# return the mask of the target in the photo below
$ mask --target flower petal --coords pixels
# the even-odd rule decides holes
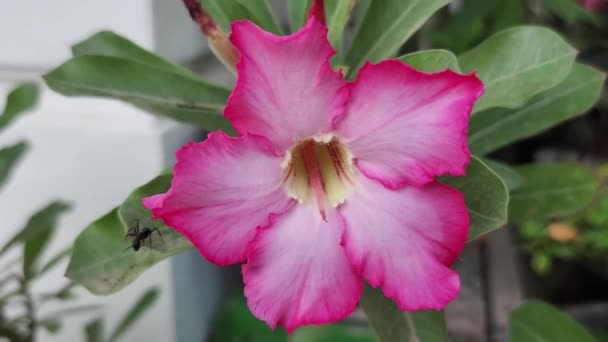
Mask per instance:
[[[336,118],[334,125],[339,133],[344,137],[355,157],[359,168],[366,176],[379,180],[387,187],[398,188],[408,184],[421,185],[431,181],[436,176],[448,173],[454,175],[464,175],[466,166],[471,158],[467,143],[467,126],[473,104],[483,91],[483,85],[475,75],[460,75],[449,70],[432,74],[422,73],[397,60],[390,60],[375,64],[366,64],[360,72],[357,81],[352,84],[349,104],[345,115]]]
[[[343,113],[347,99],[348,90],[341,74],[332,70],[328,60],[335,53],[327,39],[327,28],[319,23],[316,19],[311,18],[303,29],[289,36],[276,36],[261,29],[248,21],[238,21],[232,24],[231,40],[240,52],[241,58],[237,66],[237,83],[230,97],[225,110],[225,115],[240,134],[247,132],[266,137],[275,144],[276,151],[282,153],[296,141],[327,131],[333,117]]]
[[[256,239],[251,242],[248,262],[242,268],[245,285],[245,292],[249,307],[255,316],[265,321],[273,328],[279,324],[291,331],[303,324],[324,323],[338,321],[354,311],[362,290],[362,282],[356,274],[343,249],[340,245],[341,233],[340,223],[334,210],[327,212],[327,222],[322,220],[314,205],[301,204],[296,206],[287,213],[277,218],[275,223],[268,228],[260,229]]]
[[[191,143],[181,148],[177,153],[177,163],[174,169],[174,176],[170,190],[165,194],[156,195],[144,199],[143,204],[167,224],[186,236],[207,259],[220,266],[246,261],[247,245],[254,237],[258,226],[267,225],[270,213],[281,213],[289,208],[291,201],[282,186],[281,160],[272,153],[270,143],[264,138],[250,136],[231,138],[220,132],[214,132],[202,143]]]
[[[355,186],[354,192],[339,210],[345,226],[343,242],[348,255],[360,274],[374,287],[381,286],[386,296],[396,301],[401,310],[442,309],[457,296],[460,286],[458,274],[448,267],[454,262],[464,245],[468,231],[469,219],[463,196],[459,191],[437,182],[430,183],[420,188],[408,186],[398,190],[389,190],[376,181],[361,177]]]

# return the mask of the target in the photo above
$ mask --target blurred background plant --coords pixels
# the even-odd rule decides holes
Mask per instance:
[[[52,239],[60,216],[71,208],[69,204],[60,200],[50,203],[33,214],[23,228],[19,231],[0,248],[0,340],[7,339],[11,342],[33,342],[37,340],[37,330],[43,329],[52,334],[58,332],[62,327],[63,321],[66,317],[96,311],[102,306],[96,305],[66,306],[59,310],[41,315],[39,310],[51,301],[58,301],[68,303],[75,298],[74,288],[78,285],[67,279],[62,287],[42,293],[36,293],[32,290],[33,284],[41,279],[48,272],[62,265],[62,261],[71,254],[71,248],[67,248],[45,260],[41,256]],[[103,318],[97,318],[86,326],[83,332],[89,342],[117,342],[122,335],[155,301],[159,294],[157,289],[150,289],[144,293],[106,340],[103,336]],[[20,116],[33,109],[38,100],[38,86],[32,83],[27,83],[16,87],[8,94],[4,111],[0,116],[0,132]],[[28,142],[23,141],[0,149],[0,188],[9,178],[10,174],[27,150]],[[11,258],[11,249],[21,249],[21,254]]]
[[[311,326],[300,328],[291,335],[279,328],[274,332],[265,324],[257,319],[251,314],[241,293],[234,293],[225,303],[218,313],[213,325],[213,335],[208,342],[373,342],[377,341],[374,335],[362,316],[349,318],[341,322],[322,326]],[[535,301],[531,301],[517,307],[510,313],[507,342],[526,342],[530,341],[549,342],[594,342],[605,341],[601,335],[599,340],[581,325],[555,307],[548,304]],[[419,330],[415,333],[418,338],[411,341],[444,341],[447,336],[437,335],[432,324],[416,323]],[[399,330],[399,326],[392,329]],[[440,336],[439,340],[433,336]]]
[[[600,184],[594,200],[589,206],[577,214],[552,221],[540,221],[532,220],[523,222],[518,228],[518,236],[521,242],[521,246],[530,256],[530,267],[540,275],[544,275],[551,271],[556,259],[567,260],[576,260],[581,263],[586,263],[608,279],[608,165],[602,165],[595,170]]]
[[[84,328],[84,332],[87,338],[82,341],[93,342],[115,342],[120,341],[123,336],[135,322],[137,322],[142,316],[156,301],[160,294],[159,288],[151,288],[142,292],[141,296],[136,301],[133,305],[124,315],[116,326],[112,330],[109,334],[106,334],[104,329],[105,321],[103,317],[98,317],[88,322]]]

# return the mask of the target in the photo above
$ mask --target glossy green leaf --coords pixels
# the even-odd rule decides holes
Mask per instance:
[[[360,27],[354,38],[352,46],[346,57],[346,62],[350,67],[348,75],[350,79],[354,77],[359,68],[367,61],[377,62],[381,60],[394,55],[405,41],[418,30],[434,12],[449,3],[450,0],[389,0],[377,1],[371,3]]]
[[[277,34],[283,34],[283,30],[274,13],[270,5],[267,0],[234,0],[239,4],[248,10],[255,18],[254,22],[258,23],[261,27],[268,31],[273,32]]]
[[[158,220],[151,220],[151,213],[145,209],[141,203],[142,197],[164,192],[170,187],[171,175],[164,174],[157,177],[148,183],[134,190],[120,207],[115,209],[92,223],[79,235],[74,243],[72,255],[67,269],[66,276],[96,294],[111,294],[121,289],[133,281],[143,272],[155,264],[166,258],[191,248],[191,244],[175,231],[165,226]],[[152,244],[148,241],[137,253],[129,248],[131,243],[124,238],[127,230],[135,225],[138,220],[141,227],[159,228],[162,235],[154,233],[152,237]]]
[[[287,2],[289,25],[290,29],[293,33],[298,30],[305,24],[308,12],[312,2],[312,0],[288,0]]]
[[[337,50],[339,55],[341,55],[343,48],[343,35],[355,4],[357,0],[335,0],[331,1],[326,1],[325,3],[327,27],[328,27],[328,38],[333,47]]]
[[[591,67],[580,64],[575,64],[567,78],[561,84],[538,95],[520,109],[494,109],[482,112],[472,117],[469,128],[469,145],[473,153],[483,155],[521,139],[535,135],[562,122],[584,113],[591,109],[599,98],[606,75]]]
[[[508,329],[508,342],[515,342],[600,342],[594,337],[578,323],[551,305],[537,301],[531,301],[520,306],[511,313]]]
[[[137,301],[133,306],[126,314],[114,330],[109,339],[109,342],[114,342],[118,340],[137,320],[141,318],[144,313],[155,303],[159,295],[160,291],[158,288],[153,288],[146,291]]]
[[[470,218],[470,225],[468,239],[470,241],[475,239],[506,224],[507,220],[507,209],[509,201],[509,193],[505,184],[501,178],[478,158],[473,157],[467,168],[466,176],[462,177],[441,177],[441,181],[450,185],[461,191],[464,195]]]
[[[230,129],[230,124],[221,114],[229,94],[229,90],[197,79],[146,64],[116,57],[83,55],[72,59],[44,76],[45,81],[53,90],[68,96],[91,96],[112,98],[124,101],[148,111],[209,130],[216,129]]]
[[[170,62],[162,57],[143,48],[128,39],[110,31],[100,31],[72,47],[72,51],[75,56],[96,55],[120,58],[142,63],[160,69],[181,74],[187,76],[195,76],[191,71],[184,67]]]
[[[550,218],[563,217],[570,215],[584,208],[590,204],[599,184],[592,169],[580,165],[567,163],[545,163],[543,164],[533,164],[516,168],[518,173],[523,177],[523,183],[519,188],[511,193],[511,199],[509,207],[509,221],[513,223],[521,223],[527,220],[537,219],[542,220]]]
[[[482,161],[503,180],[510,192],[520,187],[523,182],[523,178],[515,169],[510,166],[503,163],[491,160],[485,159]]]
[[[290,337],[288,342],[376,342],[372,333],[368,327],[362,326],[350,326],[346,324],[331,324],[333,325],[311,326],[302,327],[295,331]]]
[[[0,116],[0,131],[7,126],[21,114],[30,110],[36,105],[39,94],[38,86],[33,83],[25,83],[14,88],[7,96],[4,110]]]
[[[522,26],[505,30],[495,34],[473,49],[460,55],[459,62],[462,71],[467,72],[477,71],[477,76],[483,81],[485,88],[485,93],[476,104],[474,111],[478,112],[493,107],[517,108],[523,105],[534,96],[561,83],[569,73],[576,56],[576,50],[567,43],[556,33],[546,28],[531,26]]]
[[[0,187],[6,182],[9,177],[12,170],[15,166],[17,162],[26,151],[28,147],[27,142],[19,142],[19,143],[6,147],[0,149]]]
[[[16,233],[0,250],[0,256],[19,243],[24,243],[39,239],[55,228],[59,216],[69,209],[70,207],[67,203],[59,201],[55,201],[41,209],[32,215],[22,230]],[[30,263],[34,260],[29,260],[23,262],[25,263]],[[40,246],[43,247],[44,243]],[[28,257],[31,258],[32,254]]]
[[[391,300],[385,297],[381,290],[372,288],[366,284],[360,303],[368,318],[369,322],[379,342],[444,342],[446,339],[446,334],[443,313],[436,311],[425,311],[407,312],[399,310],[396,304]]]
[[[459,71],[458,61],[456,56],[449,51],[437,49],[435,50],[429,50],[412,53],[399,57],[400,60],[421,71],[428,72],[437,72],[442,70],[449,69],[456,71]]]
[[[23,256],[23,274],[26,279],[35,275],[38,271],[38,260],[42,253],[46,248],[56,228],[60,215],[64,214],[70,207],[66,202],[56,201],[48,205],[44,208],[34,214],[28,221],[24,228],[12,239],[3,248],[0,254],[6,249],[10,248],[16,241],[24,243]]]
[[[104,321],[102,318],[98,318],[91,321],[85,325],[85,331],[87,342],[103,342],[104,340],[103,331]]]

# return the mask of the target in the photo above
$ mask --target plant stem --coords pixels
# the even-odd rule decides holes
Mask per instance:
[[[34,301],[29,289],[29,283],[27,279],[23,278],[21,280],[21,291],[25,299],[24,303],[26,310],[26,318],[28,319],[27,330],[27,334],[23,340],[25,342],[34,342],[35,338],[36,332],[38,325],[36,318]]]

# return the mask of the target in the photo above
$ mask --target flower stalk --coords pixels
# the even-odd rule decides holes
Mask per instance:
[[[201,32],[207,39],[210,47],[212,51],[225,66],[234,73],[235,71],[235,66],[239,58],[239,54],[229,39],[229,34],[221,29],[214,20],[201,6],[198,0],[182,0],[193,21],[197,23]]]

